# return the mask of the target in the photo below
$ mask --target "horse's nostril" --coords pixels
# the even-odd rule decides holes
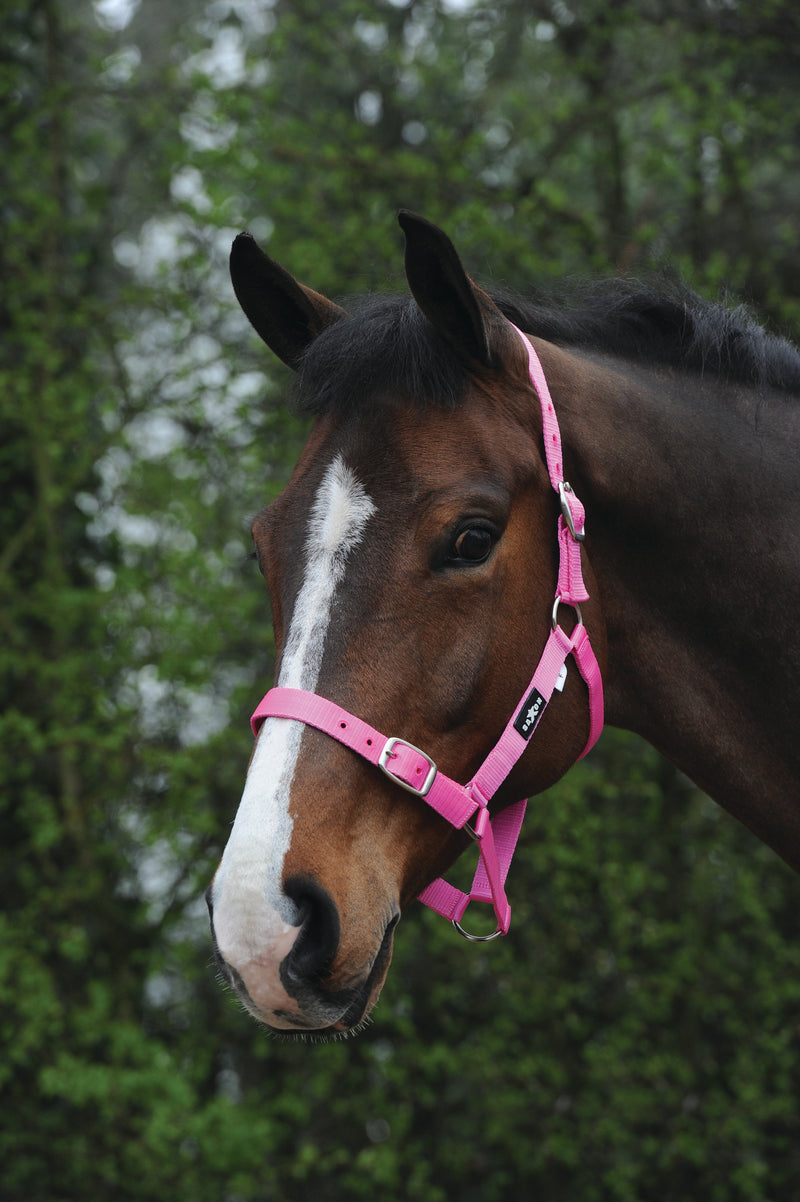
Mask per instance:
[[[297,907],[297,922],[301,928],[293,945],[281,967],[281,975],[294,983],[321,981],[332,963],[339,945],[340,937],[340,923],[338,911],[332,899],[326,890],[311,878],[293,877],[284,884],[284,891]]]

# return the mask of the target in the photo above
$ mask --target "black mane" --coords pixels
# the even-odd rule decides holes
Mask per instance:
[[[680,284],[661,284],[658,289],[632,280],[614,279],[583,288],[580,294],[560,307],[519,304],[512,298],[495,298],[501,309],[517,325],[554,343],[596,350],[643,363],[656,363],[762,389],[769,388],[800,393],[800,351],[788,341],[766,331],[743,305],[732,307],[707,301]]]
[[[503,313],[520,328],[559,345],[594,350],[641,363],[655,363],[751,386],[800,393],[800,352],[791,343],[764,330],[743,306],[732,308],[708,302],[682,286],[661,286],[657,289],[626,280],[611,280],[582,288],[561,303],[539,304],[506,294],[491,294]],[[402,396],[417,405],[453,407],[470,384],[467,367],[407,295],[374,295],[346,302],[350,317],[327,328],[308,348],[299,372],[297,401],[301,411],[315,413],[356,409],[383,396]]]

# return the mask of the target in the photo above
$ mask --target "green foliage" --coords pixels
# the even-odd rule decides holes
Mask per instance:
[[[785,1],[687,4],[686,0],[456,3],[433,0],[107,3],[5,5],[0,70],[0,257],[5,285],[0,303],[0,662],[2,666],[0,914],[0,1197],[48,1202],[111,1198],[215,1200],[498,1199],[792,1201],[800,1183],[797,883],[784,867],[644,746],[614,733],[557,788],[533,803],[511,885],[515,924],[503,943],[469,948],[432,914],[410,911],[399,929],[395,962],[372,1028],[356,1040],[311,1048],[269,1039],[218,989],[201,901],[232,819],[248,754],[247,711],[269,677],[272,649],[266,605],[249,555],[248,521],[284,482],[305,436],[302,423],[282,406],[287,375],[268,358],[234,305],[224,267],[231,234],[248,227],[302,279],[332,294],[399,285],[400,245],[392,214],[404,204],[444,224],[482,280],[545,287],[563,274],[673,264],[710,295],[727,283],[784,326],[799,317],[797,11]]]

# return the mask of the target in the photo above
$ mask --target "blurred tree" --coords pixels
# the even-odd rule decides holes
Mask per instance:
[[[0,598],[3,673],[2,862],[3,938],[0,965],[4,1044],[0,1193],[5,1197],[118,1197],[127,1177],[130,1196],[158,1197],[174,1169],[162,1163],[165,1147],[172,1157],[203,1097],[216,1105],[215,1069],[198,1056],[187,1075],[147,1013],[168,992],[168,1004],[154,1008],[167,1028],[186,988],[178,968],[209,868],[208,846],[226,820],[236,765],[214,751],[228,722],[227,703],[246,675],[254,643],[241,641],[246,604],[228,617],[224,594],[238,591],[247,542],[229,506],[236,465],[268,417],[249,423],[240,384],[210,392],[214,361],[202,362],[201,329],[156,277],[122,272],[121,221],[165,206],[179,129],[165,87],[132,109],[120,103],[139,57],[132,46],[107,46],[89,7],[50,1],[9,17],[2,55],[3,136],[0,257],[7,285],[0,306],[3,331],[0,460],[3,493]],[[160,157],[145,196],[130,200],[129,185],[155,146]],[[167,757],[177,806],[162,816]],[[256,625],[254,591],[249,626]]]
[[[470,0],[340,1],[39,0],[5,7],[0,67],[0,261],[3,271],[0,413],[0,660],[3,668],[0,994],[3,1036],[0,1196],[16,1199],[296,1199],[493,1199],[526,1192],[547,1199],[795,1199],[798,1182],[798,885],[780,864],[647,749],[613,733],[560,787],[532,805],[526,846],[512,882],[516,924],[501,948],[468,949],[428,913],[403,918],[394,967],[372,1030],[353,1042],[310,1048],[268,1040],[220,994],[212,973],[201,896],[226,837],[248,754],[247,708],[269,675],[271,646],[264,600],[248,555],[247,521],[280,487],[303,440],[303,426],[279,404],[287,382],[234,307],[224,267],[231,234],[247,226],[297,275],[330,294],[399,285],[400,248],[392,211],[407,204],[451,230],[479,278],[546,287],[564,274],[675,263],[706,292],[728,281],[783,324],[798,318],[796,10],[785,1],[723,3]]]

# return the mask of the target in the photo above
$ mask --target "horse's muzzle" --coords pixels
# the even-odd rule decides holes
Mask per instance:
[[[285,883],[284,891],[295,906],[299,930],[291,946],[279,964],[270,964],[257,957],[242,965],[229,964],[214,939],[216,958],[222,975],[248,1010],[261,1021],[282,1035],[312,1033],[319,1035],[348,1032],[361,1024],[376,1001],[391,960],[393,933],[400,914],[392,918],[385,929],[381,943],[366,973],[357,973],[350,977],[346,987],[336,987],[332,982],[335,959],[340,946],[341,927],[338,909],[329,893],[314,878],[296,877]],[[265,996],[276,997],[276,988],[285,998],[285,1005],[266,1008],[260,1000]],[[214,931],[213,910],[210,889],[207,897],[213,935]],[[267,990],[264,985],[268,976],[279,979]]]

